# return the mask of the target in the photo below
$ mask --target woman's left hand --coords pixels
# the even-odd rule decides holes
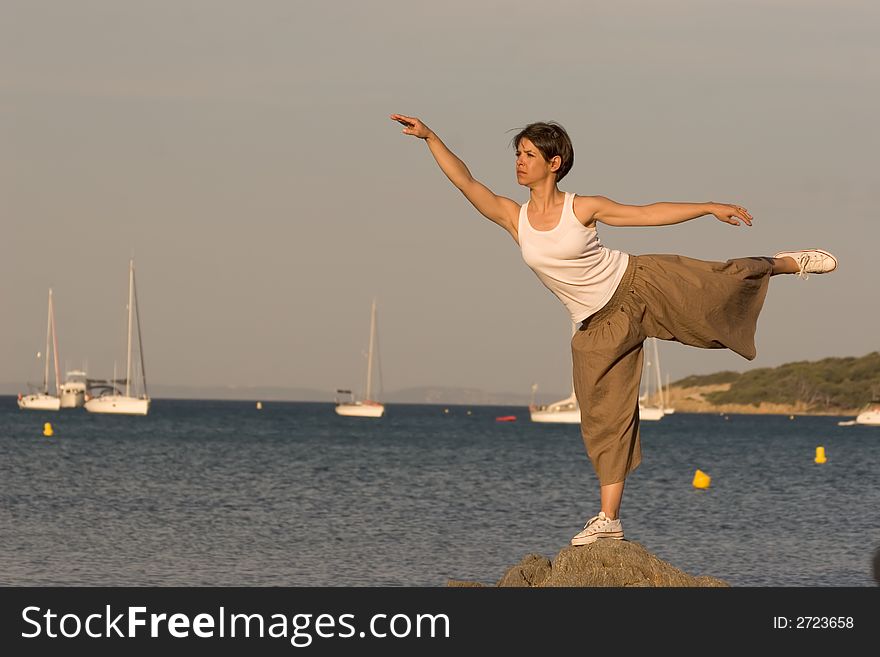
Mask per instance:
[[[749,226],[752,226],[752,217],[746,209],[739,205],[725,204],[714,204],[715,206],[711,213],[719,220],[726,223],[737,226],[742,222]]]

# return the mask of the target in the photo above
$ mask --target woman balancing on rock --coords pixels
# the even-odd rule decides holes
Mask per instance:
[[[718,203],[684,203],[662,202],[641,206],[621,204],[602,196],[581,196],[559,190],[558,184],[573,167],[574,150],[565,129],[554,121],[528,124],[514,137],[516,182],[530,190],[528,202],[521,204],[493,192],[473,177],[464,163],[419,118],[393,113],[390,118],[404,126],[403,133],[424,140],[442,171],[480,213],[506,230],[520,247],[523,259],[547,288],[565,305],[578,328],[572,339],[574,390],[581,409],[581,433],[600,485],[600,509],[571,540],[572,545],[586,545],[600,538],[622,539],[624,534],[619,515],[626,477],[641,463],[638,398],[643,362],[643,342],[650,336],[703,348],[728,348],[751,361],[755,356],[754,334],[771,276],[782,274],[824,274],[837,268],[837,259],[826,251],[815,249],[781,252],[772,257],[754,257],[712,262],[675,255],[633,255],[604,247],[597,236],[598,223],[616,226],[659,226],[677,224],[710,214],[725,224],[751,226],[753,217],[743,206]]]

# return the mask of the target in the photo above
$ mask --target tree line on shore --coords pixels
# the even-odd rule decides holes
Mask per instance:
[[[880,398],[880,352],[873,352],[861,357],[828,358],[817,361],[803,361],[788,363],[772,368],[760,368],[744,372],[725,371],[707,375],[687,377],[672,384],[678,387],[685,387],[730,384],[729,388],[704,394],[704,398],[712,404],[750,404],[757,406],[764,402],[793,405],[800,402],[806,404],[811,411],[820,412],[842,411],[860,408],[869,402]]]

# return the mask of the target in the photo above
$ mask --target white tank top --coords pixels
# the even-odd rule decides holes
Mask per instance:
[[[573,210],[574,193],[565,193],[564,205],[560,220],[554,228],[544,231],[534,229],[529,221],[527,211],[528,201],[521,206],[518,224],[518,237],[523,259],[546,287],[558,297],[570,312],[573,322],[579,323],[602,308],[612,296],[624,274],[629,260],[627,253],[602,247],[595,226],[585,227],[576,217]]]

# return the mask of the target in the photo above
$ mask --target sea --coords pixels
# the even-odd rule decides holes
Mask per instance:
[[[525,407],[456,406],[389,404],[382,419],[338,417],[329,403],[230,401],[155,399],[146,417],[92,415],[80,408],[51,413],[18,410],[14,397],[0,397],[0,586],[148,586],[445,587],[450,579],[495,584],[508,568],[532,553],[552,559],[599,509],[598,484],[576,425],[531,423]],[[621,516],[626,537],[687,574],[713,576],[735,587],[876,587],[872,563],[880,544],[880,427],[838,426],[839,417],[678,413],[642,425],[643,463],[627,480]],[[697,469],[711,477],[708,489],[692,485]]]

